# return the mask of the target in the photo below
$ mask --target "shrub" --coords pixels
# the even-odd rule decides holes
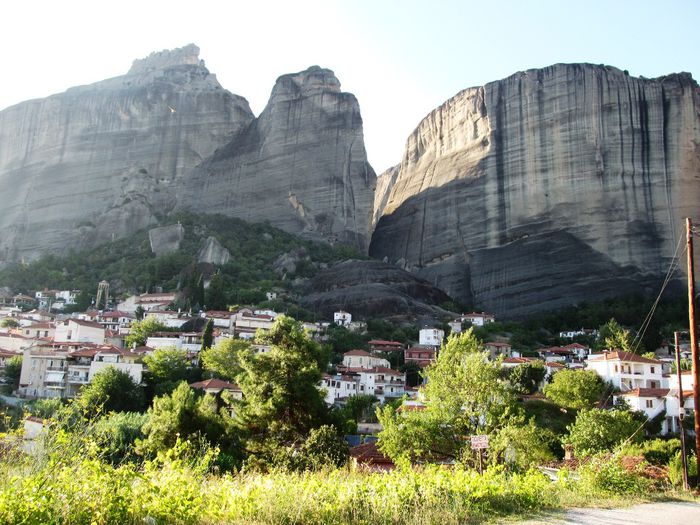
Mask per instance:
[[[636,474],[625,469],[620,460],[620,455],[611,456],[607,454],[596,455],[592,460],[581,467],[578,472],[580,479],[578,489],[589,494],[616,495],[644,495],[651,486],[650,481]]]
[[[623,410],[614,410],[593,409],[580,412],[577,417],[576,422],[568,427],[570,434],[562,440],[573,445],[575,453],[580,456],[590,455],[598,452],[611,450],[628,439],[633,442],[639,442],[642,438],[639,428],[639,423],[631,412]]]

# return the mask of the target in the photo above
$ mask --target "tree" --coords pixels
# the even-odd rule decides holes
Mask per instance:
[[[168,329],[165,325],[159,322],[155,318],[151,317],[140,321],[136,321],[132,324],[129,335],[127,337],[125,342],[128,347],[145,345],[148,338],[154,333],[162,331],[167,331]]]
[[[200,360],[204,370],[215,376],[232,382],[241,371],[239,363],[239,352],[250,350],[250,343],[241,339],[224,339],[212,347],[202,351],[200,355]]]
[[[298,449],[293,446],[278,450],[273,462],[278,466],[283,466],[291,470],[317,470],[330,467],[339,468],[347,463],[349,456],[349,447],[346,441],[338,434],[337,429],[329,425],[324,425],[316,429],[312,429],[303,444]]]
[[[534,394],[538,389],[546,374],[546,370],[543,364],[539,363],[525,363],[510,369],[508,376],[508,380],[515,390],[522,394]]]
[[[379,436],[380,449],[393,459],[428,460],[442,456],[459,457],[470,450],[465,437],[475,434],[492,434],[509,423],[520,414],[510,387],[501,377],[501,367],[499,362],[490,362],[471,329],[461,334],[451,336],[441,350],[435,363],[425,369],[426,383],[423,392],[426,410],[398,413],[391,407],[386,407],[378,411],[378,417],[383,429]]]
[[[599,331],[598,340],[595,346],[596,350],[610,349],[612,350],[617,349],[628,352],[644,353],[643,347],[633,345],[634,337],[630,330],[625,329],[620,326],[613,317],[608,322],[600,327]]]
[[[237,381],[243,391],[244,397],[242,405],[237,414],[250,439],[248,446],[250,450],[268,455],[271,447],[286,446],[303,440],[310,430],[321,425],[327,417],[327,410],[318,385],[322,376],[321,371],[327,363],[319,344],[312,340],[297,321],[285,316],[279,316],[270,331],[258,336],[261,342],[271,346],[270,352],[257,354],[250,350],[240,353],[241,372],[237,377]]]
[[[201,445],[202,440],[220,446],[223,453],[236,458],[240,458],[240,444],[232,421],[225,410],[218,410],[215,399],[210,395],[199,396],[183,381],[169,394],[156,397],[148,411],[148,420],[143,427],[144,438],[136,443],[137,452],[143,455],[153,455],[170,449],[177,443],[178,439]]]
[[[600,401],[602,396],[606,389],[606,385],[594,370],[576,370],[567,369],[558,371],[554,374],[550,383],[544,387],[544,395],[560,406],[579,410],[591,408]]]
[[[0,327],[5,328],[18,328],[20,325],[19,321],[15,319],[8,317],[7,317],[1,320],[0,323]]]
[[[91,428],[90,436],[97,446],[101,456],[113,464],[119,464],[124,461],[136,461],[137,457],[135,453],[135,442],[144,437],[143,428],[148,419],[147,414],[131,412],[117,412],[102,418]]]
[[[206,291],[205,298],[206,296],[205,303],[208,309],[215,310],[225,310],[227,306],[227,303],[225,291],[225,285],[223,276],[220,272],[216,272],[211,278],[209,286]]]
[[[181,381],[187,379],[189,371],[188,369],[190,364],[185,351],[172,347],[157,348],[152,354],[144,356],[144,363],[147,368],[146,381],[153,390],[154,395],[160,395],[171,392]]]
[[[22,355],[18,355],[10,358],[6,363],[4,371],[4,375],[13,389],[18,389],[22,366]]]
[[[495,437],[489,444],[489,453],[493,461],[505,461],[514,465],[523,470],[554,460],[555,457],[551,450],[551,446],[556,440],[556,436],[551,430],[539,428],[532,419],[527,425],[514,424],[509,425],[500,430]]]
[[[138,412],[143,410],[145,402],[143,390],[132,378],[128,373],[109,366],[95,375],[90,383],[81,389],[75,403],[87,417],[91,418],[100,413],[119,412]]]
[[[629,439],[632,442],[640,442],[643,438],[639,422],[632,413],[626,410],[606,410],[594,408],[587,410],[582,410],[578,415],[574,424],[568,427],[570,435],[563,440],[573,445],[575,454],[579,456],[583,456],[605,451],[609,451]]]
[[[213,333],[214,327],[213,320],[209,319],[205,327],[202,337],[202,342],[200,352],[200,354],[204,352],[207,349],[211,348],[213,344]]]
[[[421,382],[421,375],[422,369],[418,363],[414,361],[408,361],[399,369],[406,374],[406,386],[413,387],[418,386]]]

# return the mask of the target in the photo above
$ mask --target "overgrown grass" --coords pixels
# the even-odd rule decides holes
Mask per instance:
[[[57,434],[42,451],[31,457],[5,449],[0,461],[0,524],[58,523],[91,524],[179,523],[184,524],[248,523],[291,524],[438,524],[478,523],[508,516],[527,515],[562,507],[601,504],[609,506],[664,497],[675,494],[623,469],[616,460],[593,461],[574,478],[565,476],[560,482],[553,482],[537,471],[510,473],[501,466],[488,468],[483,475],[465,468],[432,466],[399,469],[389,473],[368,473],[346,469],[331,469],[320,472],[292,473],[288,472],[227,474],[221,475],[211,472],[212,453],[192,457],[172,452],[141,464],[111,465],[100,458],[99,451],[69,434]]]

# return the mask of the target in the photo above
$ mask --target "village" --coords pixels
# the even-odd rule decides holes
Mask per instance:
[[[5,392],[22,400],[75,398],[82,388],[108,366],[127,373],[136,384],[143,384],[146,367],[143,359],[160,349],[176,349],[184,354],[191,366],[197,367],[206,324],[212,325],[212,345],[231,339],[247,340],[259,354],[269,351],[269,346],[257,343],[256,336],[270,330],[280,314],[272,310],[241,306],[228,311],[183,312],[171,309],[177,294],[173,292],[147,293],[131,296],[108,307],[108,287],[103,282],[96,298],[104,308],[66,314],[63,310],[75,303],[78,291],[41,290],[33,296],[18,295],[5,299],[0,312],[0,374],[11,360],[21,359],[21,370],[16,386],[5,385]],[[577,342],[537,349],[537,356],[528,356],[502,339],[482,342],[489,360],[498,362],[506,373],[517,367],[536,365],[542,367],[543,373],[529,394],[540,397],[543,389],[560,370],[592,370],[613,389],[612,404],[625,403],[630,409],[645,414],[649,421],[662,417],[658,436],[677,435],[680,429],[680,420],[693,414],[693,386],[691,372],[673,373],[674,351],[666,343],[652,357],[612,348],[597,353],[589,346]],[[365,348],[355,348],[344,352],[324,373],[319,387],[328,406],[343,407],[353,396],[372,396],[379,404],[398,403],[399,410],[419,411],[425,408],[421,392],[422,370],[434,363],[446,338],[445,330],[430,326],[420,327],[415,344],[375,339],[369,340]],[[377,433],[382,429],[374,417],[358,425],[357,435],[345,437],[357,450],[356,457],[377,469],[392,464],[376,448]],[[340,327],[352,333],[366,333],[368,323],[353,320],[353,313],[340,310],[334,313],[333,319],[302,323],[304,330],[317,342],[328,342],[328,327]],[[471,312],[449,321],[449,333],[458,334],[471,327],[479,328],[497,321],[492,314]],[[242,399],[243,393],[235,383],[214,377],[191,383],[189,387],[213,394],[226,392],[235,398]],[[149,333],[143,345],[127,344],[134,323],[150,319],[169,331]],[[597,330],[580,328],[559,333],[561,340],[597,336]],[[688,358],[690,354],[688,343],[682,343],[681,357]],[[406,369],[418,371],[408,381]]]

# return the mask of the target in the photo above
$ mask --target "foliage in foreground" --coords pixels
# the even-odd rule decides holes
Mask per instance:
[[[476,471],[458,466],[448,468],[435,466],[399,469],[389,473],[367,473],[345,469],[327,469],[322,471],[257,473],[215,475],[211,470],[216,453],[213,449],[194,456],[186,443],[180,442],[168,452],[140,465],[128,463],[113,466],[59,438],[45,458],[0,459],[0,476],[7,481],[0,486],[0,522],[10,525],[24,523],[120,524],[141,523],[270,523],[307,524],[384,523],[388,524],[437,523],[444,524],[477,522],[499,516],[537,512],[544,509],[596,501],[600,498],[624,500],[648,496],[652,483],[623,469],[617,458],[603,457],[590,462],[580,473],[580,480],[565,479],[556,483],[534,470],[520,474],[510,473],[498,466],[489,467],[481,477]]]

